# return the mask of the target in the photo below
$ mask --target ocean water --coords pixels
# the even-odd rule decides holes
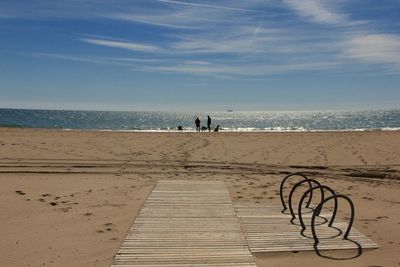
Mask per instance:
[[[194,119],[198,116],[205,126],[208,114],[212,119],[212,128],[219,124],[223,131],[335,131],[392,130],[400,130],[400,110],[346,111],[258,111],[252,112],[248,111],[218,112],[129,112],[103,111],[86,111],[52,110],[6,109],[0,109],[0,126],[42,128],[97,130],[151,131],[176,131],[178,126],[182,126],[184,131],[194,131]]]

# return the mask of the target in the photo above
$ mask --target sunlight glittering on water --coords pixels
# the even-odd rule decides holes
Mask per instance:
[[[202,122],[202,125],[206,125],[207,114],[212,118],[212,128],[219,124],[223,131],[242,131],[246,132],[257,131],[327,131],[338,130],[342,131],[349,130],[400,130],[400,110],[354,111],[292,111],[218,112],[144,112],[85,111],[84,111],[44,110],[0,109],[0,126],[46,128],[75,129],[120,130],[155,131],[176,131],[180,125],[184,131],[194,131],[194,119],[198,116]]]

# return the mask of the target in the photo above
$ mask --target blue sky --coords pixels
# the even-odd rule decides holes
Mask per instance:
[[[400,108],[400,2],[396,0],[245,0],[185,0],[0,0],[0,107],[117,110],[290,110]]]

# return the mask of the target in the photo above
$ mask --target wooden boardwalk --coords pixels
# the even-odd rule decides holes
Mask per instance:
[[[258,204],[236,204],[235,209],[243,228],[251,252],[274,252],[314,250],[314,244],[311,232],[308,227],[304,234],[310,238],[304,237],[300,235],[300,227],[290,223],[290,216],[281,213],[281,207],[277,206],[270,206]],[[340,237],[334,237],[340,233],[338,230],[329,227],[325,224],[317,227],[317,233],[321,238],[318,247],[319,250],[352,249],[356,249],[358,247],[352,242],[344,240]],[[377,248],[378,245],[362,234],[358,230],[353,227],[350,233],[349,238],[360,244],[362,248]],[[347,223],[336,220],[334,226],[342,230],[346,230]],[[305,215],[305,223],[310,222],[310,214]]]
[[[232,204],[227,190],[223,182],[159,181],[141,210],[117,254],[114,258],[112,266],[139,266],[154,267],[162,266],[167,267],[178,266],[199,266],[252,267],[256,266]]]

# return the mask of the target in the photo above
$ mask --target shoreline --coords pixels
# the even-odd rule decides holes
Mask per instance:
[[[347,129],[323,130],[319,129],[311,130],[267,130],[251,128],[247,129],[243,129],[235,130],[232,129],[226,130],[223,128],[217,132],[220,133],[322,133],[326,132],[330,133],[341,132],[400,132],[400,127],[385,127],[383,128],[369,128],[351,129]],[[148,129],[144,130],[138,129],[89,129],[67,128],[43,128],[37,127],[15,126],[15,127],[7,125],[2,127],[0,124],[0,129],[23,129],[42,130],[57,131],[96,132],[116,132],[149,133],[197,133],[195,129],[176,130],[172,129]],[[208,131],[206,130],[199,133],[208,133]]]

